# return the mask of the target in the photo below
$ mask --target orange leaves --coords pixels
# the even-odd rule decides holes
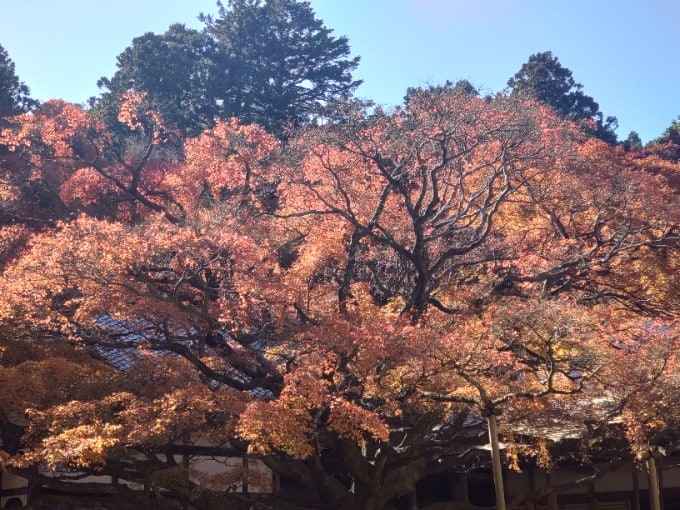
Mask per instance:
[[[368,441],[389,441],[389,429],[385,421],[401,415],[396,395],[403,390],[390,375],[399,372],[406,362],[400,329],[387,322],[376,321],[363,327],[336,315],[328,318],[324,323],[301,334],[298,341],[300,349],[295,366],[285,377],[285,385],[275,400],[264,402],[258,400],[251,402],[240,418],[237,431],[242,438],[250,442],[251,451],[262,454],[278,449],[297,457],[307,457],[316,453],[315,438],[323,429],[331,430],[339,436],[363,444]],[[363,399],[376,402],[368,405]],[[414,370],[414,366],[404,368]]]
[[[85,206],[97,204],[103,194],[114,191],[115,187],[112,182],[94,169],[90,167],[86,167],[77,170],[61,185],[60,194],[63,200],[69,205],[78,202]]]
[[[44,455],[26,454],[26,462],[37,461],[44,462],[48,468],[57,471],[66,464],[75,468],[86,468],[106,463],[108,450],[120,442],[120,426],[107,423],[96,422],[92,424],[77,426],[67,432],[47,436],[41,443],[41,448],[45,453]]]
[[[153,143],[157,144],[165,140],[166,133],[166,127],[164,122],[159,113],[153,109],[148,103],[146,93],[130,92],[122,94],[118,120],[134,131],[146,131],[151,137]]]
[[[34,237],[31,247],[19,261],[8,268],[0,284],[7,295],[11,296],[2,308],[3,319],[25,315],[25,320],[48,323],[54,321],[59,324],[61,314],[68,310],[75,311],[77,303],[83,303],[83,297],[89,294],[95,299],[102,300],[101,285],[105,285],[123,271],[133,252],[131,243],[123,243],[124,229],[121,225],[98,221],[83,217],[64,226],[60,232]],[[120,293],[111,293],[106,299],[115,300]],[[110,246],[119,246],[118,250],[111,250]]]
[[[534,105],[501,98],[490,102],[454,94],[424,94],[412,96],[407,107],[390,115],[378,114],[354,126],[340,126],[305,134],[291,143],[303,162],[301,168],[286,167],[290,173],[281,185],[281,214],[305,227],[300,218],[308,216],[325,226],[319,237],[324,253],[333,254],[335,263],[361,273],[373,282],[374,300],[403,302],[402,312],[416,317],[425,312],[434,291],[445,281],[449,284],[474,278],[475,270],[498,258],[512,258],[515,252],[505,249],[504,219],[509,217],[508,205],[532,175],[551,167],[568,149],[568,129],[561,131],[559,121]],[[316,252],[303,248],[298,263],[325,265],[321,257],[303,259]],[[315,226],[304,229],[313,245],[317,247]],[[543,139],[541,128],[544,124],[553,126],[554,133]],[[346,279],[340,295],[346,295],[349,284]],[[545,147],[548,138],[557,146]],[[342,230],[344,239],[331,233]]]
[[[259,455],[266,455],[275,450],[280,450],[293,457],[302,458],[308,457],[316,453],[310,441],[311,427],[310,418],[304,409],[294,408],[278,401],[264,402],[252,402],[241,416],[236,431],[241,438],[249,442],[249,452]]]
[[[142,109],[146,97],[145,93],[128,92],[122,95],[122,102],[118,116],[118,120],[129,127],[130,129],[134,130],[142,127],[139,117]]]
[[[198,137],[186,141],[185,148],[187,164],[177,175],[177,186],[183,186],[193,200],[197,200],[202,193],[208,193],[218,200],[220,196],[241,195],[248,195],[254,192],[265,182],[276,177],[267,174],[268,160],[279,147],[278,141],[257,125],[241,125],[236,118],[225,121],[217,121],[215,126]]]
[[[374,439],[378,441],[389,442],[389,429],[385,423],[374,413],[343,399],[335,398],[330,404],[329,418],[328,418],[330,430],[335,430],[341,437],[355,441],[358,444],[362,444],[365,440],[364,433],[368,434]]]
[[[139,95],[126,96],[120,119],[140,136],[118,153],[110,137],[79,109],[55,103],[2,134],[5,143],[39,158],[40,179],[56,189],[69,207],[92,215],[68,214],[56,229],[36,232],[25,247],[26,229],[0,229],[0,250],[18,257],[5,269],[1,283],[0,321],[37,336],[73,340],[79,345],[118,339],[96,320],[104,314],[130,326],[139,342],[136,359],[121,388],[106,388],[104,399],[54,395],[41,378],[26,385],[45,398],[35,404],[31,442],[38,458],[77,465],[104,462],[108,452],[129,448],[161,449],[195,433],[223,442],[236,437],[249,442],[251,451],[262,455],[277,451],[296,457],[314,456],[340,438],[363,444],[389,441],[389,427],[415,429],[413,436],[450,440],[435,427],[446,422],[452,428],[477,406],[501,405],[509,415],[549,424],[555,412],[608,391],[637,411],[644,407],[643,393],[666,399],[676,394],[677,382],[661,367],[678,365],[671,348],[677,323],[640,319],[638,312],[671,317],[678,314],[678,214],[669,162],[637,159],[590,140],[540,106],[501,97],[489,100],[444,94],[418,94],[404,108],[291,136],[285,147],[259,127],[226,120],[184,144],[185,162],[161,157],[162,123]],[[640,382],[636,393],[627,393],[618,367],[639,362],[644,356],[648,363],[630,370]],[[25,191],[9,178],[0,198],[14,204]],[[31,399],[13,388],[11,407]],[[636,438],[659,430],[655,416]]]
[[[315,363],[316,355],[301,356],[299,367],[286,376],[286,385],[276,400],[264,402],[255,400],[249,404],[247,410],[240,416],[237,433],[250,443],[249,450],[254,453],[265,455],[274,450],[281,450],[295,457],[308,457],[316,453],[314,445],[314,437],[319,431],[319,427],[327,426],[341,437],[363,444],[368,437],[382,441],[389,441],[389,429],[378,414],[350,401],[337,389],[336,385],[342,386],[342,374],[336,374],[333,366],[338,360],[333,354],[320,364]]]
[[[39,167],[48,161],[72,158],[74,154],[74,145],[85,137],[89,129],[102,129],[99,125],[89,117],[88,113],[81,107],[58,100],[52,100],[45,103],[34,112],[20,115],[11,119],[10,127],[0,129],[0,143],[8,146],[11,151],[23,154],[26,153],[32,165]]]
[[[179,444],[191,435],[211,437],[216,442],[225,441],[231,433],[229,421],[244,409],[247,399],[228,389],[217,390],[208,388],[195,377],[190,366],[156,355],[149,372],[149,379],[157,384],[162,384],[152,372],[161,372],[164,365],[167,371],[178,377],[184,374],[184,380],[176,379],[177,385],[152,388],[149,395],[114,390],[100,400],[73,400],[41,410],[31,410],[29,414],[29,428],[25,438],[26,444],[32,448],[25,458],[27,462],[43,462],[55,470],[64,465],[81,469],[105,464],[112,448],[120,455],[127,449],[162,448],[166,445]],[[208,419],[215,420],[219,417],[222,422],[220,426],[207,425]],[[118,383],[118,387],[129,385],[128,381]],[[171,381],[173,377],[166,377],[165,382]]]
[[[243,439],[249,441],[249,452],[265,455],[274,450],[280,450],[294,457],[309,457],[315,453],[312,441],[314,415],[321,412],[327,400],[327,385],[319,375],[317,366],[304,366],[288,375],[285,388],[278,399],[270,401],[256,400],[250,403],[239,419],[236,432]]]

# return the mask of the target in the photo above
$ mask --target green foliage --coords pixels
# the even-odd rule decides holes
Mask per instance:
[[[622,145],[626,151],[631,150],[635,150],[642,149],[643,146],[642,141],[639,135],[636,131],[631,131],[627,137],[626,140],[622,142]]]
[[[118,70],[111,79],[101,78],[98,83],[99,87],[107,90],[93,104],[103,113],[108,125],[115,125],[122,94],[131,91],[147,93],[149,102],[157,109],[168,124],[179,127],[188,136],[196,135],[211,125],[217,112],[214,98],[210,95],[211,55],[214,49],[210,39],[204,34],[180,24],[174,24],[161,36],[150,32],[134,39],[132,45],[117,57]]]
[[[30,98],[30,90],[24,83],[20,81],[15,72],[15,64],[10,58],[5,48],[0,45],[0,116],[10,115],[27,112],[38,104],[36,101]]]
[[[289,124],[297,125],[310,119],[313,115],[322,113],[324,105],[329,101],[349,95],[361,82],[352,80],[351,73],[358,65],[359,57],[349,59],[350,49],[346,37],[334,38],[331,33],[315,15],[309,3],[296,0],[230,0],[227,8],[220,6],[219,18],[204,17],[207,32],[217,44],[216,67],[221,74],[214,80],[221,106],[220,118],[235,116],[246,122],[256,122],[274,131],[279,131]]]
[[[582,91],[583,85],[575,81],[570,70],[562,66],[557,57],[553,56],[552,52],[548,51],[531,55],[529,59],[513,77],[509,79],[507,83],[513,94],[533,96],[540,101],[552,107],[558,114],[567,119],[575,122],[582,123],[588,133],[611,144],[616,143],[616,135],[614,131],[618,125],[616,118],[610,116],[605,119],[602,114],[596,101]]]
[[[659,138],[656,139],[651,142],[653,144],[661,144],[672,143],[680,146],[680,116],[678,116],[671,124],[662,134]]]
[[[98,85],[107,91],[90,102],[100,110],[110,126],[115,125],[121,95],[128,91],[147,92],[149,102],[157,109],[168,124],[180,128],[185,135],[193,136],[214,125],[214,118],[225,119],[234,116],[245,122],[257,122],[273,132],[281,133],[290,125],[302,124],[321,114],[328,103],[349,96],[360,82],[352,80],[351,73],[359,63],[358,57],[349,58],[350,50],[346,37],[334,38],[320,20],[316,19],[309,3],[296,0],[230,0],[226,7],[219,3],[218,17],[202,16],[205,28],[198,32],[181,25],[174,25],[163,35],[148,33],[133,40],[133,44],[118,57],[118,70],[111,79],[102,78]]]
[[[661,136],[649,142],[646,149],[658,155],[667,160],[675,162],[680,161],[680,116],[678,116],[662,134]]]
[[[424,92],[440,95],[451,93],[451,92],[464,95],[470,97],[479,97],[479,91],[472,83],[465,79],[461,79],[453,83],[448,80],[443,84],[435,86],[429,86],[424,89],[421,87],[409,87],[404,98],[404,103],[409,104],[413,98]]]

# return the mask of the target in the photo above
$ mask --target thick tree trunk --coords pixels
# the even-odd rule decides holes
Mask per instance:
[[[647,464],[649,479],[649,486],[650,504],[651,510],[661,510],[660,487],[656,460],[654,456],[650,455],[647,460]]]
[[[491,448],[492,466],[497,505],[497,510],[506,510],[503,480],[502,468],[500,456],[497,427],[496,416],[492,413],[487,416],[488,429]]]

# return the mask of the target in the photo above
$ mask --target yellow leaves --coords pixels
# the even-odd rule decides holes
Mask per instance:
[[[26,445],[32,449],[26,458],[27,462],[43,462],[55,470],[64,465],[76,468],[82,468],[105,464],[112,447],[119,453],[127,449],[158,447],[171,444],[179,444],[191,434],[212,434],[217,442],[225,440],[224,434],[231,434],[225,422],[220,428],[208,424],[208,415],[212,419],[230,420],[231,415],[242,411],[245,404],[242,396],[235,396],[228,391],[212,390],[201,383],[185,380],[182,388],[152,388],[158,394],[145,397],[130,393],[113,391],[100,400],[90,401],[73,400],[65,404],[55,406],[43,411],[33,410],[29,412],[29,431],[25,437]]]
[[[294,457],[303,458],[308,457],[316,453],[311,444],[311,417],[304,409],[292,408],[287,402],[274,401],[270,402],[256,401],[250,404],[239,420],[236,430],[237,434],[243,439],[249,441],[249,452],[254,454],[263,455],[270,453],[273,449],[280,450]]]
[[[389,441],[389,428],[376,414],[341,398],[333,398],[330,405],[329,425],[331,429],[336,431],[340,436],[354,441],[360,444],[364,441],[364,433],[368,434],[376,440],[387,442]]]
[[[46,463],[50,469],[57,470],[63,465],[68,465],[77,468],[87,468],[93,466],[105,464],[107,451],[121,441],[120,433],[123,427],[106,423],[96,422],[88,425],[81,425],[60,434],[48,436],[42,442],[39,448],[48,453],[44,456],[40,456],[40,460]],[[27,455],[27,462],[36,455],[32,453]]]

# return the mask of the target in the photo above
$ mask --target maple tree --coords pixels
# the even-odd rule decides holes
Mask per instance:
[[[483,440],[469,428],[487,418],[511,446],[503,460],[510,465],[533,455],[544,467],[552,463],[546,437],[558,417],[587,438],[591,416],[575,410],[608,392],[608,412],[621,416],[633,449],[648,441],[662,442],[671,425],[653,414],[639,427],[633,418],[652,391],[672,405],[678,291],[672,280],[678,268],[679,217],[670,161],[662,172],[649,160],[593,139],[540,103],[502,96],[488,100],[454,89],[412,90],[404,107],[368,114],[355,103],[346,106],[342,122],[298,131],[283,146],[262,128],[227,119],[184,143],[181,156],[166,149],[165,140],[175,135],[140,93],[127,96],[118,116],[139,138],[121,147],[94,116],[70,104],[48,103],[32,116],[17,116],[1,136],[15,163],[37,182],[48,181],[63,211],[35,230],[25,222],[20,243],[9,249],[1,283],[0,323],[16,341],[1,355],[6,379],[30,366],[34,377],[30,394],[17,387],[0,401],[2,422],[17,422],[17,408],[31,408],[13,438],[28,450],[21,456],[4,455],[4,461],[39,483],[47,483],[35,465],[105,473],[146,486],[147,492],[116,486],[111,493],[130,506],[170,495],[200,508],[296,503],[224,491],[234,483],[260,484],[254,471],[235,470],[229,479],[209,480],[177,460],[176,455],[251,455],[330,508],[382,509],[415,491],[417,483],[433,473],[473,468],[480,460],[470,452]],[[64,377],[47,385],[53,366],[78,368],[87,384]],[[634,367],[640,384],[628,387],[616,371],[622,363]],[[127,353],[118,371],[110,368],[111,353]],[[76,486],[54,478],[48,482],[76,492]]]

